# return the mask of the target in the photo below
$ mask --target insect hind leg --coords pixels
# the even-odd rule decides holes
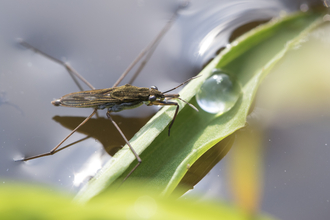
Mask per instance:
[[[90,116],[88,117],[82,122],[73,130],[72,130],[70,134],[65,137],[60,143],[49,152],[47,153],[36,155],[37,156],[28,157],[21,159],[15,161],[26,161],[42,157],[47,156],[53,155],[54,154],[72,145],[70,145],[60,148],[59,147],[74,133],[83,125],[95,114],[97,113],[97,109],[94,109],[94,110]]]

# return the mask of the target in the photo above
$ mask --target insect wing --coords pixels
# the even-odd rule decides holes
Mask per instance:
[[[118,102],[118,100],[111,97],[111,93],[113,90],[113,88],[109,88],[107,89],[103,89],[84,91],[67,94],[60,99],[62,107],[63,106],[81,108],[98,108],[101,106],[105,106],[112,105],[109,103],[114,103],[114,104]]]

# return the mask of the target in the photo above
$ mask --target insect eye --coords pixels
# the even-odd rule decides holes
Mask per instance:
[[[151,86],[151,89],[159,90],[158,89],[156,86]]]
[[[149,97],[149,101],[154,102],[152,101],[156,101],[156,96],[154,95],[150,95]]]

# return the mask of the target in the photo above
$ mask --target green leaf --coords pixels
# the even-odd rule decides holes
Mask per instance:
[[[0,193],[1,197],[0,204],[0,219],[29,219],[33,220],[40,219],[77,219],[81,220],[86,219],[114,219],[118,220],[123,219],[155,219],[159,220],[164,219],[188,219],[192,220],[211,219],[220,219],[235,220],[250,219],[249,215],[236,208],[217,202],[206,202],[200,203],[186,199],[184,200],[179,200],[171,198],[158,198],[157,194],[152,190],[137,191],[135,186],[131,187],[126,187],[125,190],[116,190],[110,194],[106,193],[93,199],[84,205],[71,202],[72,198],[66,195],[36,186],[20,185],[7,182],[0,187]],[[264,215],[262,216],[253,216],[253,219],[262,220],[273,219]],[[109,200],[110,196],[113,199]]]
[[[172,193],[193,163],[214,145],[245,125],[248,113],[261,80],[289,49],[296,45],[305,35],[322,22],[321,14],[315,13],[299,13],[292,16],[272,21],[255,29],[240,37],[224,50],[199,74],[203,76],[193,80],[181,91],[180,96],[197,107],[196,99],[192,99],[204,81],[211,75],[214,68],[218,68],[233,74],[242,87],[242,94],[234,107],[224,114],[210,114],[201,110],[197,113],[189,107],[183,108],[184,103],[180,103],[180,112],[171,131],[171,136],[167,137],[167,126],[172,119],[175,107],[166,107],[160,110],[130,141],[133,147],[141,157],[143,162],[124,184],[136,178],[148,178],[144,185],[146,187],[155,186],[160,194],[168,195]],[[130,170],[135,166],[136,162],[130,164],[136,159],[126,146],[121,150],[104,167],[79,193],[76,199],[80,201],[86,201],[106,188],[121,176],[125,177]]]

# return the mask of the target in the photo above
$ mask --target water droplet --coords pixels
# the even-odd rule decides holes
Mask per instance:
[[[300,10],[303,12],[307,12],[309,10],[309,6],[305,3],[304,3],[300,5]]]
[[[197,104],[205,111],[211,113],[218,113],[222,114],[230,110],[235,104],[240,96],[241,92],[241,88],[240,84],[229,75],[222,71],[223,70],[215,69],[213,71],[213,75],[204,82],[196,96]]]

